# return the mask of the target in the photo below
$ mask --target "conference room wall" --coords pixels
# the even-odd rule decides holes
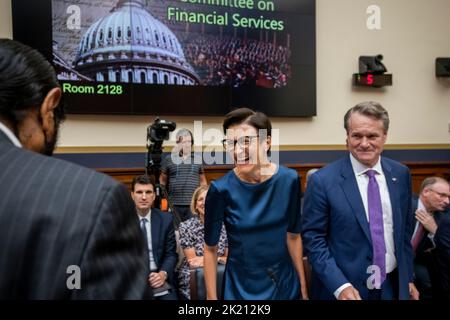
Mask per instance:
[[[423,148],[450,149],[450,79],[437,79],[434,74],[435,57],[450,56],[450,42],[447,37],[450,26],[450,0],[317,0],[317,116],[312,118],[273,118],[274,127],[280,129],[280,144],[290,150],[342,149],[345,137],[342,120],[343,115],[348,108],[361,101],[374,100],[381,102],[389,111],[391,118],[391,126],[388,141],[395,148]],[[146,128],[153,120],[154,116],[112,116],[70,115],[61,130],[59,153],[75,151],[88,152],[103,149],[129,151],[133,149],[142,151],[145,145]],[[358,71],[358,56],[383,54],[386,67],[393,76],[394,86],[382,89],[354,89],[351,85],[351,74]],[[0,0],[0,37],[12,37],[11,9],[10,0]],[[177,122],[178,127],[193,128],[193,120],[202,120],[204,129],[221,127],[221,118],[162,117]],[[369,30],[366,24],[370,14],[365,12],[370,5],[378,5],[381,10],[381,30]],[[167,146],[174,144],[168,141]]]

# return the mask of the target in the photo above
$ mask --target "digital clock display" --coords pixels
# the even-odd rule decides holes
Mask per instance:
[[[375,87],[392,86],[392,74],[353,74],[353,84],[354,86]]]

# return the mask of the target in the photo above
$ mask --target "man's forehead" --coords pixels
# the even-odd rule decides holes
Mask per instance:
[[[144,191],[149,190],[154,191],[153,189],[153,185],[151,184],[143,184],[137,183],[135,186],[135,191]]]
[[[258,132],[259,131],[255,128],[251,126],[244,126],[237,128],[233,128],[227,129],[227,133],[226,131],[227,136],[239,136],[248,135],[249,133],[253,134],[257,134]]]
[[[356,122],[350,122],[349,126],[348,128],[349,132],[355,133],[356,132],[367,132],[372,133],[370,132],[377,133],[382,132],[384,135],[385,133],[384,127],[382,121],[369,122],[365,122],[363,121],[359,122],[355,121]]]
[[[437,191],[440,192],[445,193],[449,193],[450,187],[448,183],[440,181],[438,181],[434,185],[430,186]]]

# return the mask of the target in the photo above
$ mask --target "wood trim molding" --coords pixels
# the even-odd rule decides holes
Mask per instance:
[[[412,177],[412,185],[414,194],[419,192],[421,182],[427,177],[432,176],[439,176],[450,180],[450,162],[434,162],[430,163],[424,162],[406,162],[403,164],[407,165],[410,169]],[[131,188],[131,183],[134,176],[144,174],[144,168],[132,168],[114,169],[106,168],[104,169],[97,169],[97,171],[107,174]],[[208,182],[218,179],[232,169],[232,165],[219,165],[217,166],[205,166],[205,172]],[[305,179],[307,171],[313,168],[320,168],[324,166],[324,164],[309,163],[311,164],[287,164],[286,166],[296,170],[302,178],[302,184],[303,191],[305,186]]]
[[[144,146],[107,146],[109,147],[101,146],[69,146],[65,147],[64,146],[56,148],[55,153],[62,154],[86,153],[88,154],[103,153],[144,153],[148,151]],[[335,151],[346,150],[346,146],[342,143],[337,145],[287,145],[273,146],[274,150],[285,151]],[[386,144],[384,148],[386,150],[450,150],[450,144]],[[202,146],[202,151],[206,148],[217,150],[221,150],[223,146]],[[174,146],[163,146],[163,152],[171,152]],[[198,148],[201,146],[196,146],[194,147]]]

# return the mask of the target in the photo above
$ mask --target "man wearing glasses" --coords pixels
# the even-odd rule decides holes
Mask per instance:
[[[198,186],[207,184],[201,159],[197,158],[192,151],[194,142],[192,133],[187,129],[182,128],[176,133],[176,142],[177,144],[172,153],[163,160],[161,167],[160,184],[167,189],[170,202],[176,214],[175,215],[177,225],[182,222],[192,217],[190,210],[190,205],[193,193]]]
[[[439,223],[449,205],[450,187],[447,181],[439,177],[428,177],[422,183],[419,198],[413,199],[412,207],[415,214],[416,222],[412,240],[412,246],[415,253],[414,265],[415,273],[415,282],[421,294],[422,299],[438,298],[442,296],[442,290],[440,282],[438,279],[438,272],[436,264],[434,250],[436,246],[434,238],[437,232]]]

